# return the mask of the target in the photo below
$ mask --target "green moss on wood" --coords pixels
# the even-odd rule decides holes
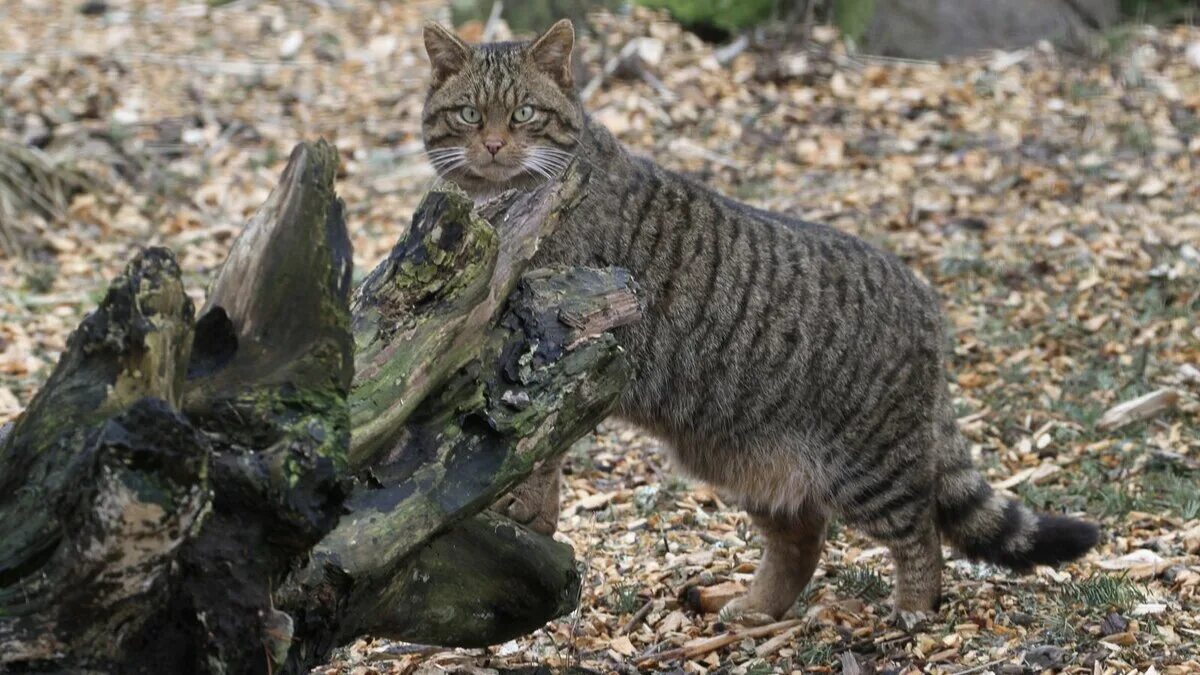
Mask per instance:
[[[409,559],[382,591],[363,610],[350,634],[370,633],[421,643],[474,647],[498,644],[536,629],[549,619],[567,614],[577,606],[581,581],[571,547],[530,531],[495,513],[484,512],[432,541]]]
[[[351,465],[363,468],[428,393],[473,356],[479,345],[458,339],[464,328],[482,328],[480,319],[471,315],[490,292],[499,244],[492,225],[474,213],[472,200],[453,185],[429,193],[415,212],[409,232],[357,290],[355,301],[356,380],[349,402],[353,429]]]

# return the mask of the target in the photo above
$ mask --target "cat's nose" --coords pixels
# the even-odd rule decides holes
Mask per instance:
[[[485,146],[492,156],[495,156],[505,144],[504,140],[497,138],[492,138],[484,141]]]

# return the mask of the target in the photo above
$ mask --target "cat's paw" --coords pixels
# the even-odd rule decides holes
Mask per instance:
[[[501,514],[539,534],[550,535],[556,531],[558,511],[549,512],[539,504],[531,504],[525,495],[509,493],[491,505],[491,510]]]
[[[551,535],[556,531],[559,514],[559,486],[562,458],[559,457],[541,465],[532,472],[528,478],[492,504],[491,510],[500,513],[542,535]]]
[[[894,609],[888,619],[889,623],[910,633],[927,623],[933,618],[934,614],[931,612]]]
[[[760,626],[775,622],[775,617],[764,611],[753,603],[748,596],[744,595],[729,601],[718,613],[718,621],[725,623],[734,623],[745,626]]]

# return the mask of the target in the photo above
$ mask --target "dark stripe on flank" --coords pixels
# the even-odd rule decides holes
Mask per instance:
[[[664,203],[663,208],[655,210],[658,216],[653,240],[648,255],[648,262],[652,265],[658,254],[658,250],[666,233],[673,225],[678,226],[673,220],[674,212],[685,198],[674,188],[666,191],[663,197]],[[671,269],[668,274],[672,277],[675,270]]]
[[[628,260],[631,255],[643,229],[646,219],[652,208],[662,186],[662,181],[655,175],[651,173],[649,190],[634,216],[634,228],[632,232],[623,257]]]
[[[714,218],[710,228],[713,232],[714,251],[710,257],[710,267],[709,274],[702,297],[701,309],[689,330],[689,334],[694,334],[709,316],[712,302],[723,261],[722,248],[723,233],[722,229],[725,224],[725,212],[717,208],[714,212]]]
[[[886,491],[876,494],[857,505],[856,514],[865,520],[874,520],[891,513],[898,512],[901,508],[909,503],[928,500],[932,502],[932,492],[929,483],[907,484],[892,492]],[[883,497],[887,497],[881,502],[877,501]]]
[[[751,254],[750,264],[746,279],[740,281],[743,285],[743,290],[738,307],[738,313],[732,323],[731,328],[720,343],[717,349],[717,354],[723,354],[728,350],[735,336],[745,322],[750,310],[752,292],[755,288],[760,266],[760,256],[757,237],[752,222],[747,227],[746,235],[748,240],[748,248]]]

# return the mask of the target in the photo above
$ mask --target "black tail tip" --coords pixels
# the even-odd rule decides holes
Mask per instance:
[[[1036,531],[1033,535],[1031,545],[1011,566],[1018,571],[1027,571],[1038,565],[1057,565],[1075,560],[1083,556],[1099,542],[1100,530],[1097,524],[1069,517],[1046,514],[1039,514]]]

